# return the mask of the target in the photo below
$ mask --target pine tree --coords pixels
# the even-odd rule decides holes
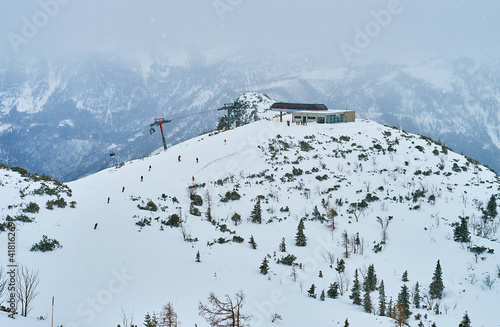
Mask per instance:
[[[322,223],[326,220],[324,216],[320,213],[317,206],[315,206],[313,210],[312,216],[313,216],[312,220],[318,220]]]
[[[364,289],[370,291],[375,291],[377,287],[377,279],[374,266],[372,263],[368,268],[368,270],[364,280],[363,285]]]
[[[316,298],[315,288],[316,290],[316,288],[314,284],[312,284],[310,288],[307,292],[310,297]]]
[[[320,299],[321,301],[325,301],[325,292],[323,289],[320,295]]]
[[[149,311],[145,316],[144,322],[144,326],[147,327],[156,327],[156,325],[154,325],[150,315],[149,316]]]
[[[266,275],[268,273],[269,269],[269,267],[267,257],[265,257],[260,267],[259,266],[260,270],[260,273]]]
[[[407,282],[409,281],[408,277],[408,273],[409,272],[405,271],[402,276],[402,280],[403,282]]]
[[[382,279],[378,288],[379,292],[379,315],[381,316],[385,316],[386,314],[386,301],[385,288],[383,280]]]
[[[432,327],[437,327],[437,326],[434,321],[432,325],[430,326]]]
[[[469,317],[467,313],[467,311],[464,316],[462,321],[460,323],[458,327],[471,327],[471,322]]]
[[[279,251],[282,252],[286,252],[286,247],[285,238],[283,237],[281,242],[279,246]]]
[[[332,283],[334,284],[330,284],[329,288],[327,291],[327,296],[330,298],[334,299],[338,297],[339,287],[339,286],[337,282]]]
[[[401,288],[401,290],[398,296],[398,303],[401,303],[404,307],[404,312],[406,319],[410,317],[411,313],[410,309],[409,311],[410,305],[410,296],[408,290],[408,288],[405,283]]]
[[[433,276],[432,281],[429,287],[429,293],[431,297],[431,299],[442,299],[444,287],[442,277],[442,271],[440,263],[438,259],[437,263]]]
[[[439,303],[436,303],[434,309],[435,314],[437,315],[441,314],[440,313]]]
[[[489,219],[494,219],[498,214],[497,209],[496,198],[494,194],[492,194],[486,208],[486,214],[491,218]]]
[[[337,258],[337,267],[335,269],[339,274],[344,272],[345,270],[345,263],[344,259],[343,259],[338,260]]]
[[[195,261],[197,262],[201,262],[200,256],[200,252],[198,250],[196,256]]]
[[[152,319],[152,327],[156,327],[160,325],[159,324],[158,318],[155,312],[153,312]]]
[[[254,239],[253,235],[251,235],[249,242],[249,243],[252,248],[252,249],[256,249],[257,247],[257,245]]]
[[[349,327],[349,323],[347,317],[344,324],[344,327]]]
[[[262,215],[260,198],[259,197],[252,211],[250,216],[251,218],[251,222],[253,223],[257,223],[261,224],[262,220]]]
[[[304,228],[304,223],[303,219],[301,219],[297,228],[297,233],[295,238],[296,244],[296,246],[306,246],[307,244],[307,240],[305,235],[304,232],[305,226]]]
[[[361,292],[359,278],[358,271],[356,268],[355,273],[355,277],[352,288],[351,289],[351,295],[348,297],[353,300],[353,304],[361,305],[362,303],[360,292]]]
[[[372,309],[372,303],[371,301],[370,292],[368,288],[365,288],[365,290],[363,300],[363,307],[366,312],[371,313]]]
[[[454,241],[464,243],[470,242],[470,233],[468,229],[467,217],[459,217],[461,221],[460,223],[454,223],[451,225],[455,227],[453,231],[454,235]]]
[[[420,287],[418,281],[417,281],[414,288],[413,297],[413,301],[412,301],[416,308],[419,309],[420,307],[420,299],[421,301],[420,292]]]

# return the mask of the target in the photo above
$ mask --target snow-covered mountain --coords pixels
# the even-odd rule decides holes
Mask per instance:
[[[363,119],[351,124],[292,126],[265,119],[227,131],[204,134],[146,158],[128,162],[119,168],[111,168],[64,185],[1,168],[2,214],[17,217],[22,214],[35,222],[22,224],[16,217],[17,232],[16,258],[19,263],[39,271],[40,283],[30,316],[50,319],[51,299],[55,295],[55,326],[112,326],[122,322],[121,315],[133,316],[136,324],[141,325],[146,313],[158,313],[167,302],[171,302],[183,326],[209,326],[198,313],[199,302],[206,304],[209,293],[233,296],[241,290],[246,295],[242,313],[251,315],[250,326],[343,326],[347,318],[351,326],[394,326],[394,320],[379,315],[379,292],[370,292],[374,312],[368,313],[350,299],[356,269],[362,284],[371,264],[375,268],[378,284],[383,279],[388,303],[395,303],[404,284],[411,292],[418,281],[421,298],[420,309],[412,304],[409,325],[457,326],[466,312],[475,326],[497,326],[498,285],[491,282],[499,279],[499,216],[486,216],[492,198],[500,201],[500,178],[494,172],[430,139]],[[442,267],[444,288],[442,300],[427,297],[438,259]],[[63,247],[46,253],[28,251],[45,234]],[[19,318],[13,321],[0,311],[0,324],[11,326],[48,326],[47,320],[38,322]],[[470,242],[455,242],[453,236],[463,216],[471,237]],[[341,286],[341,294],[335,299],[319,300],[320,294],[336,282]],[[305,227],[306,246],[296,246],[297,227],[302,219]],[[46,201],[62,199],[73,207],[46,209]],[[40,206],[39,213],[22,213],[31,201]],[[265,275],[259,270],[265,258],[270,270]],[[316,288],[316,298],[307,295],[313,283]],[[0,232],[1,245],[6,243],[7,232]],[[329,212],[335,223],[323,222]],[[293,261],[296,265],[283,265],[283,259]],[[252,237],[257,245],[255,250],[248,243]],[[345,260],[345,270],[339,269],[340,259]],[[283,253],[279,248],[284,238],[286,247]]]
[[[500,170],[500,149],[499,72],[498,65],[464,59],[435,58],[418,64],[402,64],[377,62],[354,66],[338,66],[306,58],[289,58],[270,54],[266,56],[238,56],[212,61],[199,56],[188,56],[182,60],[165,57],[125,59],[107,55],[78,55],[64,60],[21,62],[11,62],[1,67],[0,96],[0,161],[13,166],[19,166],[66,181],[71,180],[130,159],[143,157],[161,145],[161,137],[147,133],[154,118],[161,117],[173,120],[167,126],[167,143],[175,144],[215,128],[218,120],[225,112],[216,109],[250,91],[267,94],[271,99],[280,101],[324,103],[331,108],[354,108],[360,116],[438,139],[453,149],[474,158],[496,170]],[[116,157],[108,156],[112,151]]]

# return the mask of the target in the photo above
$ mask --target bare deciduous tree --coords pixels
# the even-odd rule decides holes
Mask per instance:
[[[345,272],[339,272],[336,279],[337,283],[339,286],[339,292],[341,296],[346,292],[349,290],[349,280]]]
[[[293,267],[292,265],[292,270],[290,276],[291,277],[293,282],[296,282],[298,278],[298,273],[297,273],[295,265]]]
[[[31,309],[31,304],[39,292],[36,290],[39,283],[38,271],[29,268],[23,265],[19,265],[16,277],[16,294],[17,298],[21,305],[21,315],[26,317]]]
[[[377,215],[377,220],[379,223],[381,227],[381,239],[382,237],[381,243],[386,244],[386,243],[388,239],[388,233],[387,231],[389,224],[391,220],[387,217],[384,219],[383,219],[378,216]]]
[[[207,189],[204,195],[205,196],[205,200],[207,203],[207,211],[206,216],[207,220],[211,222],[212,220],[212,198],[210,193],[208,189]]]
[[[224,300],[219,299],[214,293],[210,293],[207,299],[209,303],[206,305],[200,302],[198,307],[200,316],[206,319],[210,326],[217,327],[240,327],[249,326],[244,322],[250,320],[250,316],[245,315],[241,312],[244,302],[244,292],[239,291],[233,300],[227,293]]]
[[[8,280],[7,279],[7,275],[4,267],[2,266],[0,266],[0,301],[2,300],[4,292],[5,292],[7,288],[7,284]]]
[[[333,231],[335,230],[336,226],[335,219],[338,215],[338,214],[335,209],[331,208],[330,207],[327,211],[327,227],[331,229],[332,233],[332,238],[333,236]]]
[[[482,281],[483,283],[483,287],[482,285],[483,290],[491,290],[496,281],[496,279],[492,279],[489,273],[486,273]]]
[[[122,326],[125,327],[134,327],[133,322],[133,313],[129,315],[125,313],[125,312],[122,306],[121,310],[121,314],[120,314],[122,321]]]
[[[402,325],[407,325],[405,309],[404,305],[399,299],[395,306],[393,312],[393,317],[392,317],[395,321],[395,325],[399,327],[404,326]]]

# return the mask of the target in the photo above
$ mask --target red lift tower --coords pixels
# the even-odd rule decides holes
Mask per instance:
[[[164,150],[167,150],[166,140],[165,140],[163,131],[162,124],[171,122],[171,120],[166,120],[163,118],[156,118],[154,123],[150,124],[151,129],[150,130],[150,134],[153,134],[155,131],[154,126],[158,126],[159,124],[162,137],[163,144],[164,146]]]

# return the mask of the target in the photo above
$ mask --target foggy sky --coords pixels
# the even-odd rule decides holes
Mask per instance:
[[[487,56],[495,59],[499,54],[500,2],[495,0],[472,1],[458,0],[425,1],[421,0],[239,0],[148,0],[142,1],[120,0],[25,0],[15,1],[1,0],[0,21],[0,59],[38,54],[49,56],[62,56],[76,52],[107,52],[129,55],[185,50],[196,53],[243,53],[249,51],[272,51],[291,54],[312,54],[343,62],[354,62],[368,58],[381,58],[389,60],[403,57],[440,55],[455,56]]]

